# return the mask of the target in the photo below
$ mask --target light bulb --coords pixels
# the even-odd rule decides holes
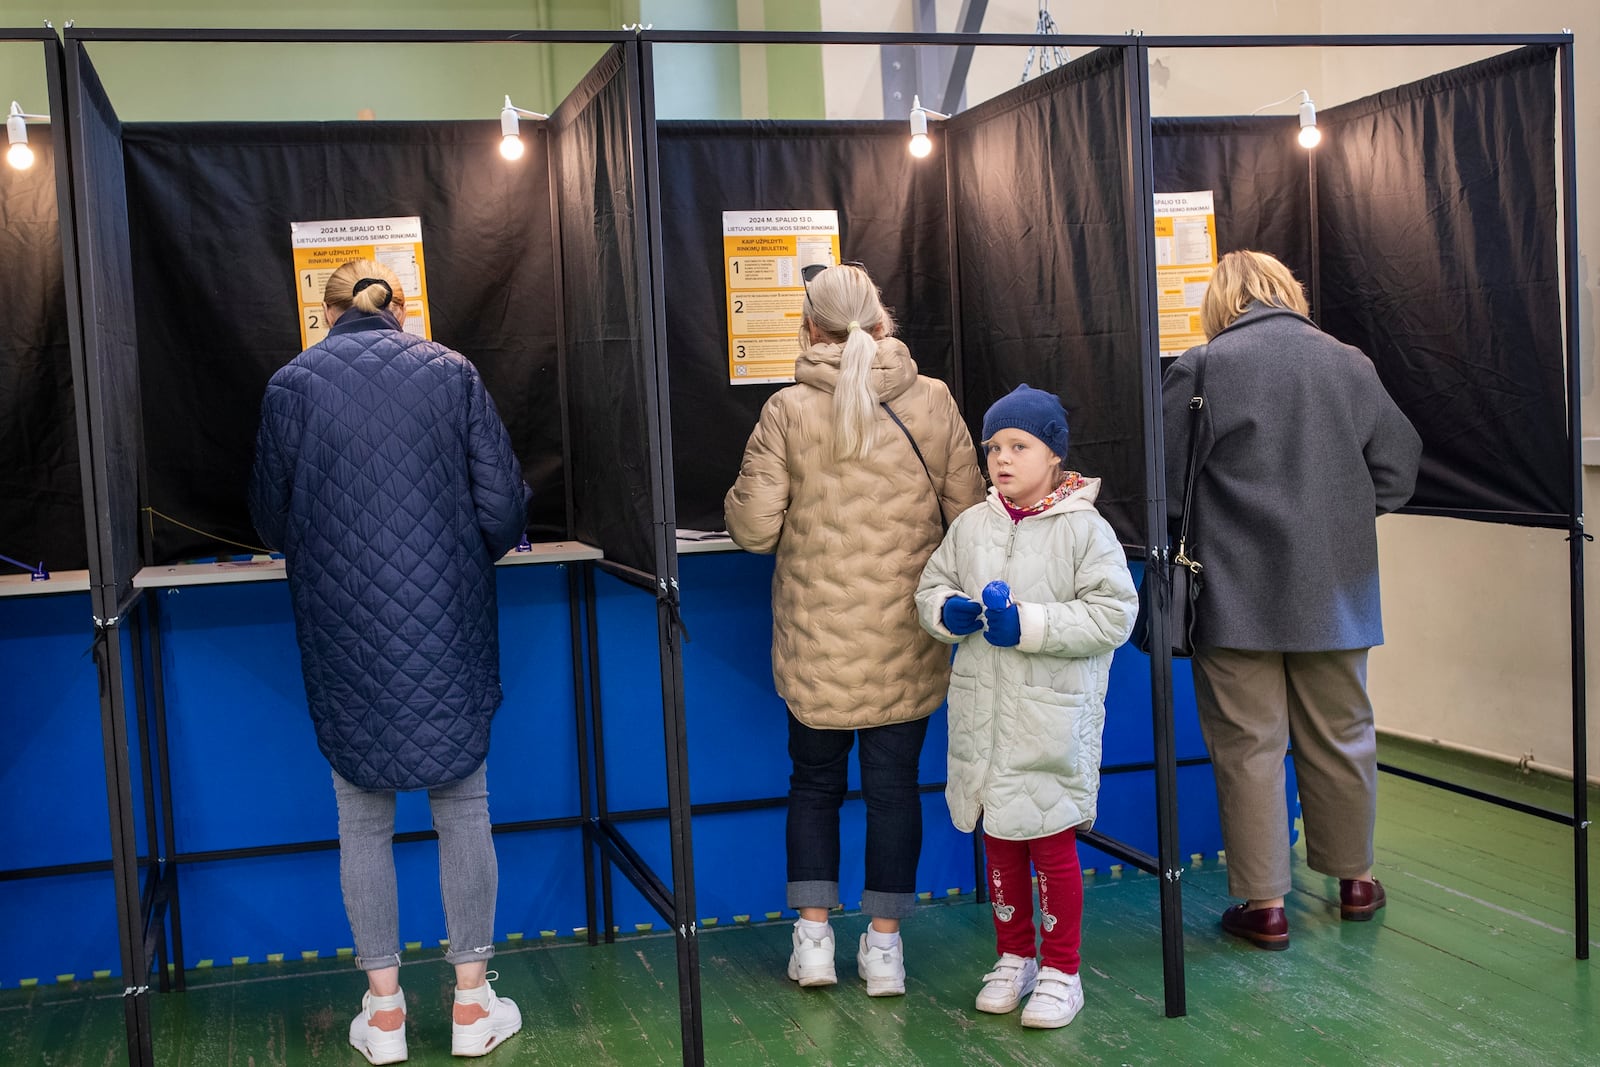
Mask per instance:
[[[503,137],[500,146],[500,153],[506,160],[516,160],[521,158],[524,153],[524,146],[517,134],[510,134]]]
[[[22,170],[30,168],[34,162],[35,156],[29,145],[25,142],[18,142],[10,145],[6,156],[8,164],[15,169]]]
[[[1308,149],[1312,148],[1320,143],[1321,135],[1316,123],[1316,113],[1314,104],[1307,91],[1301,90],[1302,100],[1299,106],[1298,113],[1300,127],[1298,138],[1300,145]]]
[[[915,134],[910,140],[909,151],[915,158],[925,158],[931,153],[932,145],[930,137],[924,133]]]

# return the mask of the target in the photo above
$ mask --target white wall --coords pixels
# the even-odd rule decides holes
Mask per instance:
[[[1387,644],[1372,655],[1371,686],[1381,728],[1571,773],[1572,767],[1568,555],[1564,532],[1394,515],[1379,523]],[[1578,196],[1579,205],[1600,205],[1600,81],[1592,73],[1600,62],[1600,5],[1588,0],[1529,0],[1510,6],[1494,0],[1340,0],[1321,3],[1227,0],[1206,4],[1132,1],[1056,3],[1057,30],[1069,34],[1210,34],[1533,33],[1572,30],[1575,36]],[[1424,77],[1507,49],[1344,48],[1340,49],[1157,50],[1152,56],[1152,98],[1156,114],[1244,114],[1305,87],[1323,108]],[[1596,260],[1600,258],[1600,209],[1579,214],[1582,338],[1579,349],[1586,434],[1600,434],[1600,405],[1594,397]],[[876,66],[835,52],[825,58],[829,117],[882,117]],[[968,106],[1015,86],[1027,52],[996,48],[977,51],[969,79]],[[912,29],[910,3],[902,2],[883,14],[847,0],[822,0],[825,29]],[[1037,0],[991,0],[981,30],[990,33],[1032,33],[1037,16]],[[1585,556],[1589,634],[1600,633],[1600,555],[1592,545]],[[959,0],[940,0],[939,30],[954,30]],[[1600,698],[1600,661],[1590,651],[1590,701]],[[1587,746],[1591,777],[1600,778],[1600,736]],[[1585,493],[1600,492],[1600,477],[1587,473]],[[1268,113],[1293,114],[1286,104]]]

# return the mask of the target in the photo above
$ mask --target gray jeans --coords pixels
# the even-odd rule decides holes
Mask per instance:
[[[488,813],[485,765],[464,779],[428,790],[433,826],[438,836],[440,881],[449,945],[445,958],[451,965],[487,960],[494,954],[493,928],[498,872]],[[332,773],[338,809],[341,889],[354,940],[357,967],[369,971],[400,965],[398,890],[392,847],[396,807],[395,790],[365,790]]]

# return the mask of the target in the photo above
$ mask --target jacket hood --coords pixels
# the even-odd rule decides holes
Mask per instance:
[[[906,392],[917,379],[918,369],[906,346],[897,338],[887,337],[877,341],[877,350],[872,363],[869,380],[879,401],[891,401]],[[796,381],[833,393],[839,377],[843,343],[827,343],[806,348],[796,360]]]

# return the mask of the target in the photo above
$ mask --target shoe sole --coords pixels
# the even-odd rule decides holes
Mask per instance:
[[[880,982],[875,984],[865,973],[858,971],[858,975],[866,984],[866,992],[869,997],[878,997],[901,996],[905,995],[905,986],[903,982],[897,983],[886,983]]]
[[[837,985],[837,973],[802,974],[800,969],[794,966],[792,960],[787,970],[788,979],[796,982],[803,988],[810,988]]]
[[[1353,907],[1346,907],[1341,904],[1340,915],[1343,921],[1365,922],[1373,919],[1377,911],[1381,909],[1384,905]]]
[[[1044,1020],[1037,1018],[1030,1018],[1024,1014],[1020,1024],[1025,1028],[1038,1029],[1055,1029],[1065,1027],[1075,1020],[1078,1013],[1067,1018],[1058,1020]]]
[[[392,1052],[386,1053],[375,1052],[363,1046],[350,1041],[351,1046],[359,1052],[370,1064],[379,1065],[393,1064],[403,1062],[408,1058],[408,1052],[403,1048],[396,1053]]]
[[[1287,933],[1279,935],[1263,934],[1251,931],[1239,931],[1223,926],[1222,930],[1226,934],[1262,949],[1270,951],[1277,951],[1286,950],[1290,944],[1290,935]]]
[[[1270,951],[1281,951],[1290,948],[1290,935],[1266,935],[1237,932],[1224,928],[1224,932],[1235,938],[1246,942],[1258,948]]]
[[[975,1006],[978,1011],[990,1014],[1002,1015],[1011,1013],[1017,1009],[1021,1002],[1021,997],[1007,1007],[992,1005],[986,1005],[982,1003],[976,1003]]]
[[[1037,983],[1037,979],[1029,983],[1009,1005],[1005,1006],[991,1002],[987,1005],[980,1000],[974,1002],[977,1010],[985,1013],[1001,1015],[1013,1012],[1021,1005],[1023,1000],[1034,992]]]
[[[460,1047],[452,1040],[451,1056],[470,1058],[483,1057],[499,1047],[506,1040],[520,1032],[520,1025],[508,1032],[490,1031],[481,1047]]]

